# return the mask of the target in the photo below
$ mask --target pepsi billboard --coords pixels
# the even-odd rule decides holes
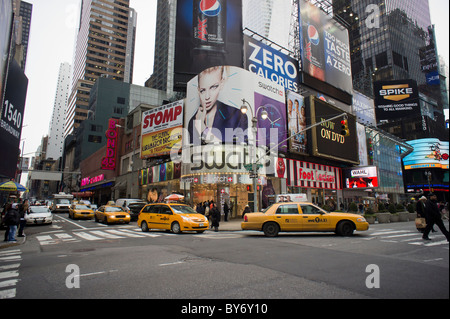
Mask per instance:
[[[319,8],[309,2],[304,0],[299,0],[299,15],[300,51],[304,77],[303,82],[308,85],[314,88],[346,103],[351,105],[352,85],[352,78],[349,37],[348,30],[342,25],[329,16]]]
[[[242,0],[177,0],[177,7],[176,31],[175,52],[175,86],[186,86],[187,81],[204,70],[217,65],[225,65],[243,67],[243,39],[242,16]]]
[[[299,68],[298,61],[265,44],[249,36],[244,35],[244,68],[257,75],[271,80],[271,81],[283,86],[287,90],[295,92],[298,92],[299,86]]]

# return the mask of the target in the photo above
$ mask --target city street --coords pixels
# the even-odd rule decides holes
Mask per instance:
[[[52,225],[26,227],[27,238],[22,245],[4,246],[0,249],[0,298],[61,299],[81,298],[92,299],[126,298],[179,299],[300,299],[304,298],[337,299],[377,298],[388,299],[397,298],[438,299],[449,298],[449,244],[440,232],[431,234],[432,242],[423,242],[413,222],[371,225],[369,232],[358,232],[352,237],[339,237],[330,233],[282,233],[278,238],[267,238],[260,232],[238,230],[240,220],[221,224],[221,232],[208,231],[203,234],[187,233],[179,235],[158,231],[142,233],[135,222],[125,225],[105,225],[89,221],[73,221],[68,219],[66,214],[56,214]]]

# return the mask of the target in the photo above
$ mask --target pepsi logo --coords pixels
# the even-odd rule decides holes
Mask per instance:
[[[200,11],[205,15],[211,17],[218,16],[221,11],[221,3],[217,0],[201,0],[200,3]]]
[[[311,43],[316,46],[319,45],[320,41],[320,38],[319,33],[314,25],[309,25],[308,28],[308,37]]]

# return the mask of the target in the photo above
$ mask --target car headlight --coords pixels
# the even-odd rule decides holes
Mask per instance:
[[[188,222],[192,222],[192,220],[188,217],[181,215],[182,219]]]
[[[363,217],[359,217],[361,218],[357,218],[357,222],[366,222],[366,219]]]

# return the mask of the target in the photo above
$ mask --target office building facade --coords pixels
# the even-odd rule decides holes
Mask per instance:
[[[47,158],[51,158],[56,160],[62,156],[64,143],[64,134],[65,114],[67,107],[70,90],[71,68],[71,64],[67,63],[61,63],[60,66],[56,90],[54,105],[51,121],[49,127],[47,151]]]
[[[70,134],[88,117],[89,94],[92,87],[99,77],[103,77],[128,83],[132,83],[134,56],[135,34],[137,16],[135,10],[129,7],[129,0],[83,0],[81,4],[80,23],[77,36],[73,67],[72,84],[66,119],[64,137]]]

